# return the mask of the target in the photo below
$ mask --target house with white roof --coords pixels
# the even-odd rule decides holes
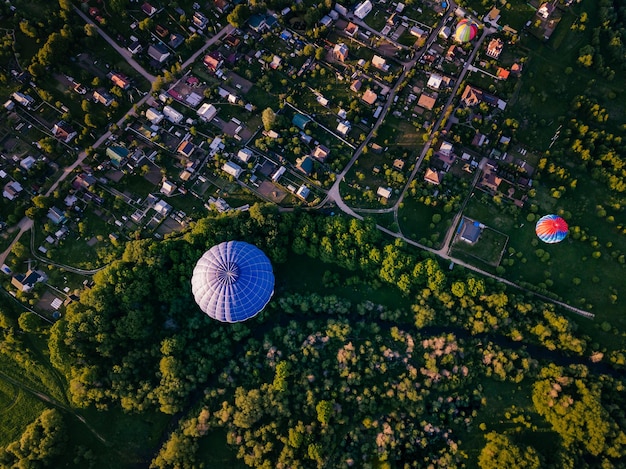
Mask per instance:
[[[226,161],[222,167],[222,170],[235,178],[238,178],[243,171],[243,169],[238,165],[237,164],[230,161]]]

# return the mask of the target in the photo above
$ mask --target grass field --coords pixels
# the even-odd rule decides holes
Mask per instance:
[[[499,263],[508,240],[507,236],[489,227],[485,227],[482,231],[477,243],[471,244],[467,243],[459,239],[455,243],[452,248],[452,255],[456,256],[463,253],[492,266],[497,267]]]

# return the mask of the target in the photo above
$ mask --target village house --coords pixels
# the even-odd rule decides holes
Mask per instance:
[[[143,51],[143,47],[139,40],[134,40],[127,48],[127,50],[133,55],[135,55]]]
[[[223,63],[223,58],[221,54],[217,51],[213,51],[205,56],[203,60],[204,65],[206,66],[209,71],[214,73],[220,68]]]
[[[360,79],[356,79],[351,83],[350,88],[353,92],[357,92],[361,89],[362,85],[362,81]]]
[[[462,221],[462,226],[460,230],[460,239],[470,244],[473,244],[478,241],[479,238],[482,231],[480,223],[474,221],[474,222],[464,217]]]
[[[362,100],[369,105],[373,105],[376,101],[378,97],[376,93],[369,89],[362,95]]]
[[[237,159],[238,159],[244,163],[248,163],[248,162],[253,156],[253,151],[247,148],[241,148],[236,155]]]
[[[416,105],[424,109],[428,110],[432,110],[434,107],[436,102],[436,98],[433,97],[422,92]]]
[[[115,100],[113,96],[108,92],[103,89],[98,89],[93,92],[93,100],[104,105],[107,107],[111,106]]]
[[[358,25],[355,24],[351,22],[349,22],[344,31],[346,35],[350,37],[354,37],[358,31],[359,29]]]
[[[320,162],[323,163],[325,162],[329,155],[330,151],[328,148],[321,144],[316,146],[312,153],[312,156]]]
[[[47,214],[47,218],[50,219],[53,224],[57,224],[57,225],[66,221],[66,219],[64,211],[55,206],[54,206],[49,209]]]
[[[45,282],[47,279],[46,275],[42,272],[31,270],[30,269],[24,274],[17,274],[12,277],[11,285],[15,287],[20,291],[25,292],[30,292],[34,287],[36,283],[41,282]]]
[[[296,162],[296,169],[297,169],[306,175],[310,175],[313,170],[314,165],[313,160],[310,156],[307,155],[297,159]]]
[[[237,179],[243,171],[243,169],[238,165],[230,161],[226,161],[222,167],[223,171]]]
[[[183,35],[178,33],[174,33],[170,35],[168,44],[172,49],[176,49],[181,46],[184,42],[185,39]]]
[[[182,142],[181,142],[177,149],[177,152],[181,155],[187,158],[189,158],[195,150],[195,146],[192,142],[188,141],[184,141]]]
[[[30,155],[20,161],[20,167],[28,171],[29,170],[33,167],[37,160],[32,156],[30,156]]]
[[[67,123],[62,119],[61,121],[57,122],[52,129],[52,133],[56,138],[65,143],[69,143],[73,138],[77,136],[77,132]]]
[[[176,191],[177,187],[175,184],[170,181],[166,180],[164,180],[161,187],[160,192],[165,195],[168,196],[172,195],[175,191]]]
[[[435,185],[439,185],[441,182],[443,178],[443,174],[439,171],[435,170],[431,168],[427,168],[426,173],[425,171],[424,181]]]
[[[148,56],[158,63],[162,63],[168,59],[171,53],[166,49],[166,47],[161,44],[151,44],[148,49]]]
[[[296,190],[296,195],[303,199],[304,200],[306,200],[310,193],[310,189],[305,185],[301,185],[297,191]]]
[[[386,187],[379,186],[377,190],[377,196],[378,196],[384,199],[388,199],[391,197],[392,193],[392,188],[390,187],[384,188]]]
[[[441,75],[433,73],[429,78],[427,84],[428,87],[435,90],[439,90],[441,86],[442,82],[443,79]]]
[[[149,17],[151,17],[159,10],[146,1],[141,7],[142,11]]]
[[[546,2],[541,5],[537,11],[537,16],[538,16],[544,19],[548,19],[553,12],[555,8],[555,6],[553,2]]]
[[[502,181],[502,179],[497,173],[497,164],[490,162],[485,165],[485,166],[480,180],[478,184],[481,188],[493,193],[497,192],[498,188]]]
[[[371,1],[369,0],[364,0],[364,1],[360,3],[355,7],[354,14],[356,17],[362,20],[372,11],[373,6]]]
[[[197,110],[197,114],[199,118],[206,122],[210,122],[217,114],[217,109],[211,103],[205,103]]]
[[[114,85],[117,86],[123,90],[127,90],[131,85],[130,79],[123,75],[118,73],[112,73],[110,77]]]
[[[106,156],[110,158],[111,163],[114,167],[118,168],[122,167],[126,160],[130,152],[127,148],[117,145],[112,145],[106,148]]]
[[[496,74],[497,78],[501,80],[507,80],[510,75],[510,71],[505,69],[501,67],[498,67]]]
[[[72,186],[75,190],[84,189],[88,189],[96,184],[96,179],[93,175],[85,173],[80,173],[82,174],[77,175],[75,179],[72,182]]]
[[[152,124],[157,125],[163,120],[164,116],[161,112],[156,109],[151,107],[147,111],[146,109],[145,115],[146,117]]]
[[[504,42],[499,38],[493,38],[489,43],[487,47],[487,52],[486,50],[487,55],[495,59],[498,59],[503,50]]]
[[[385,59],[377,55],[374,55],[372,59],[372,66],[376,68],[385,72],[388,72],[390,68]]]
[[[337,131],[340,135],[344,137],[350,132],[351,128],[350,123],[347,121],[343,121],[345,122],[340,122],[337,127]]]
[[[5,185],[3,191],[3,196],[10,200],[14,200],[18,196],[20,192],[22,192],[23,188],[19,182],[15,181],[11,181]]]
[[[349,52],[348,48],[345,44],[341,43],[339,43],[334,46],[333,51],[333,57],[337,60],[343,62],[348,58],[348,54]]]

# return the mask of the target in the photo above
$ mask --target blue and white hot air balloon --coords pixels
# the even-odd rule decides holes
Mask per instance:
[[[231,323],[244,321],[258,314],[268,303],[274,291],[274,276],[271,263],[266,255],[259,248],[246,242],[234,241],[227,241],[214,246],[205,253],[197,263],[194,269],[191,282],[193,295],[197,304],[207,315],[219,321]]]

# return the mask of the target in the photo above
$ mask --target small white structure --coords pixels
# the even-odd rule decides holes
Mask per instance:
[[[172,210],[172,206],[163,200],[159,200],[154,206],[155,211],[161,215],[163,216],[167,216]]]
[[[238,178],[243,171],[243,169],[238,165],[230,161],[228,161],[223,165],[222,170],[235,178]]]
[[[167,196],[171,195],[172,194],[176,191],[177,187],[175,184],[167,180],[164,180],[160,192]]]
[[[198,117],[206,122],[211,121],[217,114],[217,109],[211,103],[205,103],[198,109],[197,113]]]
[[[349,122],[345,121],[344,122],[340,122],[337,127],[337,132],[343,136],[345,137],[349,132],[351,128]]]
[[[6,110],[10,111],[14,109],[15,105],[15,102],[12,100],[10,99],[6,101],[3,106]]]
[[[152,123],[152,124],[157,125],[162,121],[164,117],[163,113],[162,113],[156,109],[151,107],[145,113],[146,118]]]
[[[358,18],[362,20],[363,19],[372,11],[373,6],[370,0],[366,0],[359,4],[358,4],[356,8],[355,7],[354,15]]]
[[[277,182],[284,173],[285,173],[286,169],[284,166],[281,166],[272,176],[272,180],[273,182]]]
[[[20,167],[21,167],[26,170],[30,170],[37,160],[32,156],[27,156],[27,157],[21,160],[20,163]]]
[[[385,59],[377,55],[374,55],[372,59],[372,66],[373,66],[378,69],[382,70],[386,72],[389,70],[389,65],[387,64]]]
[[[240,150],[239,150],[237,154],[237,158],[243,162],[246,163],[252,158],[253,154],[253,153],[250,149],[244,148]]]
[[[445,26],[441,28],[439,32],[439,36],[444,39],[448,39],[450,37],[451,31],[449,27],[447,26]]]
[[[171,122],[177,124],[181,122],[183,118],[183,115],[170,106],[165,106],[163,109],[163,113],[166,118]]]
[[[377,191],[377,195],[380,197],[387,199],[389,199],[390,198],[392,194],[392,190],[390,187],[386,188],[379,186]]]
[[[441,87],[442,81],[443,79],[441,75],[433,73],[430,77],[427,83],[427,86],[432,89],[437,90]]]

